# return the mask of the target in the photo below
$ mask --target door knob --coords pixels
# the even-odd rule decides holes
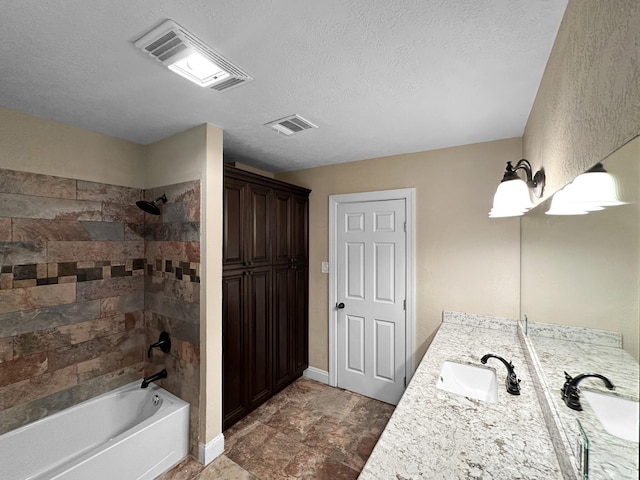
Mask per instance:
[[[336,306],[337,309],[341,309],[345,308],[345,304],[341,302],[339,303],[337,303]]]

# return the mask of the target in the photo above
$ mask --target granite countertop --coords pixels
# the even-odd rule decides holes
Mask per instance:
[[[406,479],[422,478],[433,479],[562,479],[561,473],[549,435],[545,425],[517,332],[517,323],[511,320],[445,311],[442,325],[419,366],[359,477],[364,480],[385,478]],[[498,381],[498,401],[492,404],[437,389],[436,382],[444,361],[450,360],[481,365],[480,358],[487,353],[493,353],[513,362],[516,373],[521,380],[521,396],[507,394],[504,384],[506,369],[497,359],[490,359],[487,365],[496,369]]]
[[[586,378],[578,385],[581,391],[589,390],[610,395],[620,396],[627,399],[638,401],[639,384],[639,373],[638,362],[622,349],[610,346],[536,336],[533,340],[533,346],[557,412],[557,417],[564,432],[564,440],[576,457],[578,429],[576,420],[579,420],[589,440],[590,445],[589,462],[589,478],[594,480],[605,479],[637,479],[639,466],[639,443],[624,440],[610,434],[601,425],[588,402],[582,398],[583,411],[579,412],[568,408],[561,399],[560,392],[565,381],[564,371],[575,377],[582,373],[599,373],[610,379],[617,388],[613,391],[607,390],[601,380],[596,378]]]

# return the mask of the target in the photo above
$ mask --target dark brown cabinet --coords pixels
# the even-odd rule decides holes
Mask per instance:
[[[224,185],[223,246],[223,264],[225,269],[271,265],[272,252],[271,235],[271,193],[269,188],[259,185],[251,184],[245,181],[225,177]]]
[[[223,271],[223,429],[226,429],[299,377],[308,366],[308,200],[309,190],[253,174],[225,165],[224,188]]]
[[[308,261],[308,196],[296,195],[289,192],[275,191],[274,196],[274,263],[281,264],[304,262]]]

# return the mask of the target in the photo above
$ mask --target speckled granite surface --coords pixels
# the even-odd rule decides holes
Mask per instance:
[[[589,480],[610,479],[638,479],[639,471],[639,446],[637,442],[626,441],[610,434],[601,426],[588,402],[582,399],[583,411],[579,412],[569,409],[561,399],[560,392],[565,382],[564,371],[575,377],[582,373],[599,373],[610,379],[616,387],[615,392],[608,391],[601,380],[593,378],[587,378],[580,383],[580,391],[590,390],[611,395],[616,395],[637,401],[639,394],[639,372],[638,363],[626,352],[620,348],[537,336],[531,337],[538,368],[544,377],[541,381],[548,392],[548,399],[551,403],[549,413],[555,422],[559,422],[556,433],[557,439],[565,443],[564,448],[573,453],[572,466],[578,476],[576,463],[578,427],[575,420],[579,419],[590,441]],[[530,329],[529,334],[535,335],[535,331]]]
[[[580,327],[549,324],[534,322],[530,322],[525,327],[529,336],[533,338],[538,338],[543,337],[561,340],[584,343],[609,347],[622,348],[622,334],[618,332],[607,331]]]
[[[446,312],[441,326],[364,468],[359,478],[375,480],[384,478],[405,479],[562,479],[561,474],[533,387],[514,321],[481,316]],[[504,388],[506,369],[498,360],[490,360],[488,365],[496,369],[499,387],[497,403],[490,404],[437,389],[436,383],[442,364],[446,359],[480,365],[480,358],[487,353],[493,353],[513,362],[516,373],[522,382],[520,396],[509,395]]]

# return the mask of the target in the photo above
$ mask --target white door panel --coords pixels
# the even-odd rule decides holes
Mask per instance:
[[[338,204],[336,224],[337,238],[337,303],[344,303],[344,307],[337,312],[337,383],[340,387],[394,404],[398,401],[404,390],[405,370],[405,335],[406,325],[404,304],[406,296],[406,235],[404,230],[406,213],[405,199]]]
[[[346,243],[346,260],[345,262],[347,266],[346,273],[347,276],[345,297],[351,299],[364,300],[365,276],[365,247],[364,243]]]
[[[395,271],[394,267],[395,263],[395,244],[391,243],[376,243],[373,247],[375,250],[373,272],[374,278],[373,280],[375,288],[375,301],[394,304],[396,299],[395,296]]]
[[[376,360],[374,375],[377,379],[395,382],[395,359],[394,355],[395,347],[395,323],[381,320],[375,320],[374,343],[375,348],[374,357]]]
[[[364,374],[365,370],[364,345],[364,337],[365,333],[364,322],[364,318],[348,315],[346,316],[347,328],[347,334],[345,344],[347,351],[346,356],[347,362],[346,367],[350,372],[358,374]]]

